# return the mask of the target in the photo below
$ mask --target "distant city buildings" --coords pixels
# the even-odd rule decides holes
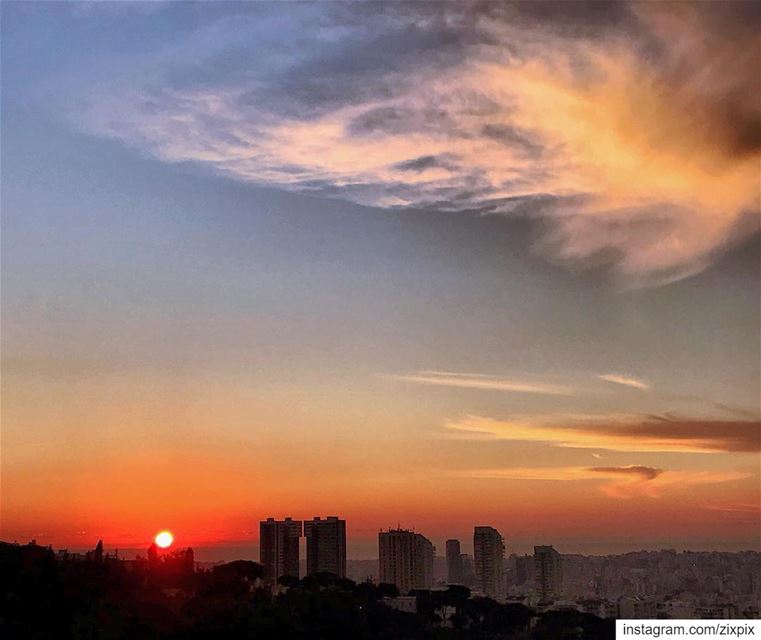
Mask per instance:
[[[472,556],[460,553],[464,584],[473,584],[472,595],[476,598],[487,595],[508,603],[520,603],[540,615],[547,611],[577,611],[605,618],[634,619],[758,619],[761,615],[761,553],[750,551],[737,552],[641,551],[605,556],[561,555],[551,546],[536,546],[532,555],[512,555],[502,564],[507,590],[506,598],[499,597],[499,589],[485,584],[484,577],[490,573],[482,566],[485,559],[499,560],[504,543],[496,530],[480,526],[474,540],[479,566],[479,584],[472,578],[474,563]],[[176,598],[186,582],[197,570],[245,578],[247,584],[259,588],[266,569],[249,561],[235,562],[220,568],[217,563],[195,563],[192,549],[161,550],[153,543],[146,558],[120,559],[115,552],[107,554],[101,542],[83,554],[30,545],[0,543],[0,567],[16,561],[49,563],[52,558],[66,568],[85,562],[91,569],[120,566],[130,575],[161,577],[164,594]],[[444,589],[447,576],[447,557],[435,557],[433,545],[422,535],[401,529],[381,533],[379,539],[382,562],[380,581],[394,583],[403,593],[398,597],[383,597],[382,603],[399,611],[415,612],[419,597],[406,595],[417,589]],[[310,543],[321,540],[330,553],[323,553],[322,558],[335,557],[345,525],[337,516],[300,523],[289,518],[282,521],[271,519],[262,522],[262,564],[266,565],[272,594],[285,593],[294,583],[272,584],[275,574],[294,576],[294,552],[303,528]],[[347,573],[360,583],[368,579],[378,583],[378,560],[347,560]],[[452,606],[435,609],[445,627],[454,611]],[[450,543],[447,550],[450,559],[454,557],[458,546]],[[308,581],[298,588],[313,589],[317,583]],[[311,559],[321,566],[320,549]]]
[[[631,596],[621,596],[617,602],[617,608],[616,617],[620,619],[651,619],[656,618],[656,606],[655,602]],[[712,617],[710,616],[699,616],[702,617]]]
[[[433,565],[435,549],[432,543],[424,536],[410,530],[395,529],[379,532],[379,566],[380,582],[395,584],[403,596],[413,589],[430,589],[433,585]]]
[[[562,568],[562,556],[551,546],[534,546],[534,555],[535,585],[543,601],[548,601],[559,597],[562,592],[563,581]]]
[[[468,587],[473,587],[475,580],[475,565],[473,556],[468,554],[461,554],[462,572],[463,579],[462,584]]]
[[[483,595],[500,600],[504,600],[506,593],[506,585],[504,571],[504,556],[505,550],[504,539],[497,530],[489,526],[476,526],[474,530],[475,589]]]
[[[299,543],[302,532],[302,521],[286,518],[280,522],[273,518],[260,522],[260,562],[264,569],[264,578],[276,580],[283,576],[299,577]]]
[[[604,618],[677,620],[686,619],[721,619],[741,621],[759,619],[759,577],[761,573],[761,553],[750,551],[737,552],[641,551],[605,556],[587,556],[568,554],[562,556],[562,598],[541,599],[541,585],[553,584],[558,591],[557,552],[551,546],[538,546],[531,556],[512,555],[505,564],[508,570],[516,572],[518,559],[536,561],[537,568],[545,567],[521,585],[510,581],[511,591],[505,601],[519,611],[525,605],[527,618],[535,621],[548,612],[560,612],[559,619],[574,620],[566,615],[575,611]],[[101,543],[87,552],[75,553],[36,545],[0,542],[0,567],[15,576],[16,584],[26,584],[31,573],[37,581],[42,575],[56,580],[72,577],[78,582],[84,576],[118,578],[111,586],[127,588],[121,595],[129,597],[136,585],[160,590],[162,600],[177,610],[194,602],[195,590],[200,586],[237,584],[245,590],[266,588],[261,581],[262,567],[246,560],[227,563],[195,563],[192,549],[160,550],[155,544],[148,548],[148,558],[123,559],[105,551]],[[376,602],[401,612],[426,614],[425,624],[450,628],[458,609],[441,599],[425,594],[390,596],[386,590],[378,589]],[[408,552],[407,559],[414,566],[416,554],[432,551],[432,545],[422,536],[412,531],[386,531],[386,540],[399,542]],[[306,581],[298,585],[291,583],[267,585],[271,594],[282,594],[295,587],[299,598],[322,589],[325,582]],[[269,531],[293,534],[294,520],[262,522]],[[446,568],[445,557],[439,557],[437,588],[443,589]],[[479,617],[487,610],[499,613],[500,609],[475,603],[471,609]],[[349,585],[343,585],[339,599],[325,602],[345,602],[344,597],[352,598]],[[223,592],[210,594],[214,602],[225,602]],[[432,610],[439,618],[434,623],[428,616]],[[369,592],[362,590],[361,603],[365,602]],[[49,571],[57,565],[61,571]],[[544,586],[545,595],[551,587]]]
[[[447,580],[448,584],[463,584],[463,560],[460,547],[460,541],[456,539],[451,539],[446,541]]]
[[[534,559],[532,556],[525,555],[523,556],[516,556],[515,561],[515,583],[519,585],[529,583],[533,580],[535,572]]]
[[[342,578],[346,576],[346,521],[334,516],[330,516],[324,519],[318,517],[303,522],[304,534],[306,541],[307,575],[323,572],[328,572]]]
[[[406,596],[416,590],[443,589],[447,583],[469,587],[474,597],[485,596],[501,602],[518,602],[537,611],[576,610],[601,617],[678,619],[689,618],[758,618],[761,614],[761,554],[754,552],[677,552],[671,549],[602,556],[562,555],[551,545],[535,545],[533,555],[512,554],[505,560],[505,542],[499,531],[490,526],[476,526],[473,535],[473,555],[463,553],[460,539],[446,540],[446,553],[437,558],[433,543],[420,533],[399,528],[379,532],[379,559],[347,560],[346,521],[334,516],[303,520],[269,518],[260,523],[260,559],[263,577],[271,583],[279,577],[329,573],[361,582],[368,580],[396,585],[400,593],[398,598],[384,598],[384,605],[411,612],[414,600]],[[191,550],[160,554],[154,544],[147,558],[123,561],[128,571],[150,570],[178,576],[187,574],[195,564]],[[92,551],[79,555],[60,552],[61,561],[106,561],[102,543]],[[306,558],[301,565],[299,552],[302,533],[305,538]],[[288,589],[287,583],[270,586],[279,593]]]

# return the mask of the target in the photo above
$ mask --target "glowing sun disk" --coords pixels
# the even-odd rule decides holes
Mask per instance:
[[[165,530],[160,532],[156,535],[154,540],[157,546],[161,548],[167,548],[174,542],[174,537],[172,533]]]

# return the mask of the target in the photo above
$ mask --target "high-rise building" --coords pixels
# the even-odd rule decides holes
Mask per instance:
[[[506,584],[503,567],[505,548],[504,539],[497,530],[489,526],[476,526],[474,532],[474,559],[476,579],[475,589],[483,595],[499,600],[504,599],[506,594]]]
[[[563,580],[562,569],[562,556],[551,546],[534,546],[535,585],[543,601],[547,601],[559,596],[562,592],[562,584]]]
[[[276,579],[282,576],[288,576],[299,577],[299,543],[302,532],[302,522],[288,518],[282,521],[278,521],[273,518],[260,522],[260,562],[263,566],[265,578]]]
[[[475,569],[473,556],[468,554],[461,554],[462,578],[463,576],[462,585],[472,588],[475,582]]]
[[[463,584],[462,560],[459,540],[455,539],[446,540],[447,581],[450,584]]]
[[[520,585],[532,582],[534,577],[534,558],[528,555],[516,556],[516,584]]]
[[[304,521],[304,535],[306,539],[307,573],[309,575],[321,572],[328,572],[342,578],[346,576],[346,522],[335,516],[330,516],[323,520],[317,517],[310,521]]]
[[[381,582],[395,584],[402,595],[413,589],[430,589],[433,584],[433,562],[435,549],[432,543],[424,536],[409,530],[397,529],[379,532],[379,573]]]
[[[422,559],[422,572],[419,572],[417,582],[422,585],[420,588],[427,589],[432,589],[434,582],[434,569],[435,547],[430,540],[420,534],[416,534],[416,544],[417,556]]]

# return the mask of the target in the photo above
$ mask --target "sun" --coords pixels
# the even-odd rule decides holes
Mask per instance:
[[[156,535],[154,539],[155,544],[159,547],[165,549],[172,545],[174,538],[173,534],[169,531],[163,530]]]

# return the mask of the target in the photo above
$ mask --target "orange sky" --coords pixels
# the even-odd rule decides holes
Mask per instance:
[[[611,450],[609,435],[586,436],[581,448],[559,445],[537,425],[534,435],[516,431],[506,440],[481,432],[464,432],[426,418],[423,410],[391,420],[394,398],[412,391],[393,381],[375,383],[375,402],[393,403],[376,416],[370,399],[366,408],[352,406],[352,394],[343,388],[299,398],[293,391],[284,393],[280,403],[218,386],[214,393],[158,389],[139,381],[103,380],[89,384],[86,400],[80,387],[55,392],[55,407],[24,400],[23,388],[39,397],[54,397],[49,385],[38,380],[28,386],[11,380],[4,395],[4,452],[3,479],[3,537],[80,547],[102,537],[110,546],[141,547],[161,528],[170,527],[186,544],[257,543],[259,520],[272,515],[302,518],[336,513],[348,519],[352,550],[367,556],[377,528],[402,523],[439,540],[455,535],[467,538],[474,523],[492,522],[510,539],[630,538],[633,546],[653,538],[716,538],[718,548],[751,546],[759,524],[758,452],[700,452],[688,445],[684,451],[650,451],[646,439],[638,449],[629,439],[624,451]],[[669,470],[652,479],[604,469],[623,469],[633,464]],[[428,390],[413,388],[421,398]],[[479,429],[496,428],[489,421]]]

